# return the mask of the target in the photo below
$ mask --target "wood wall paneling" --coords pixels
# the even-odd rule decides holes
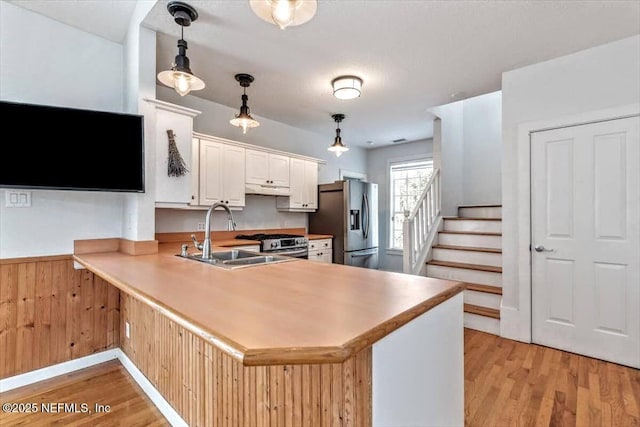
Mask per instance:
[[[122,329],[125,321],[130,323],[131,338],[127,339],[121,332],[121,348],[185,420],[193,426],[371,426],[371,347],[367,347],[343,363],[296,365],[244,366],[240,362],[131,296],[121,293]]]
[[[116,347],[119,343],[119,290],[87,270],[74,270],[71,255],[63,257],[53,257],[22,259],[18,262],[0,262],[0,378],[5,378]]]

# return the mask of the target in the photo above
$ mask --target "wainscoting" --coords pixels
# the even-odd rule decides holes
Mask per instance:
[[[270,426],[371,425],[371,346],[365,349],[343,363],[335,364],[289,365],[245,367],[240,362],[141,302],[123,293],[121,301],[122,314],[121,347],[125,353],[190,426]],[[125,338],[124,321],[130,323],[130,339]]]
[[[42,257],[5,259],[0,260],[0,378],[5,378],[120,346],[120,299],[119,290],[87,270],[74,270],[71,255]]]

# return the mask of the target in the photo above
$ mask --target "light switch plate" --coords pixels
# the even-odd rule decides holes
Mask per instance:
[[[20,207],[31,207],[31,191],[21,190],[16,190],[7,189],[5,192],[5,206],[9,208]]]

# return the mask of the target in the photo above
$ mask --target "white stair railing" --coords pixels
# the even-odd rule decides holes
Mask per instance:
[[[419,198],[412,212],[406,211],[403,226],[403,272],[411,274],[420,274],[425,262],[430,247],[436,233],[440,221],[441,203],[440,171],[436,168],[431,176],[423,192]]]

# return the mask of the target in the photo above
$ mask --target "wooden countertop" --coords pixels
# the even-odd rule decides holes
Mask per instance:
[[[316,263],[298,259],[282,263],[231,270],[224,269],[175,256],[174,245],[162,246],[157,254],[132,256],[117,252],[97,253],[74,255],[76,261],[122,290],[138,298],[248,365],[270,365],[294,363],[338,363],[377,341],[421,314],[463,290],[463,283],[332,264]]]
[[[321,234],[306,234],[305,237],[309,240],[332,239],[333,237],[333,235]]]

